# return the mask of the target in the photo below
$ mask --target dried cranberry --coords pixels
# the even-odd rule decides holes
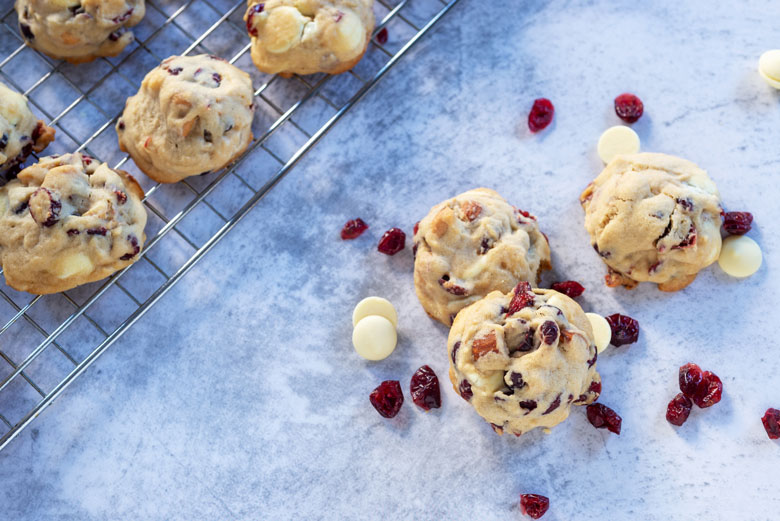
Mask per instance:
[[[512,389],[519,389],[526,385],[523,378],[521,373],[517,372],[510,372],[510,379],[512,383]]]
[[[679,385],[680,389],[685,396],[692,398],[695,394],[699,384],[701,383],[703,376],[701,368],[697,365],[692,363],[688,363],[680,367],[679,372]]]
[[[638,97],[633,94],[628,93],[624,93],[615,98],[614,103],[615,111],[619,118],[628,123],[635,123],[643,114],[643,103]]]
[[[125,124],[124,122],[120,120],[118,125],[118,129],[121,131],[125,130]]]
[[[44,227],[50,227],[57,223],[62,206],[60,201],[52,195],[51,191],[44,187],[40,187],[34,192],[30,198],[30,213],[34,220]],[[40,202],[32,203],[33,199]]]
[[[700,408],[707,408],[717,403],[721,400],[723,388],[722,382],[717,375],[709,371],[705,371],[702,378],[692,399]]]
[[[176,68],[171,68],[167,69],[167,72],[171,75],[175,76],[182,72],[184,68],[180,67],[174,67]]]
[[[690,211],[694,210],[693,209],[694,205],[691,199],[687,198],[684,199],[680,198],[676,198],[676,203],[682,206],[685,210]]]
[[[762,418],[762,422],[769,438],[772,439],[780,439],[780,410],[773,408],[768,408]]]
[[[621,430],[622,420],[620,416],[608,407],[600,403],[595,403],[588,405],[586,409],[589,422],[596,428],[605,428],[614,433],[619,435]]]
[[[109,34],[108,39],[111,41],[118,41],[122,35],[126,32],[126,30],[123,26],[122,28]]]
[[[415,235],[418,233],[420,221],[419,221],[415,223],[413,230],[413,235]]]
[[[742,235],[750,231],[753,219],[751,212],[726,212],[723,217],[724,218],[723,227],[728,234],[735,235]]]
[[[508,310],[506,311],[506,315],[509,316],[526,307],[532,306],[536,295],[532,292],[530,283],[526,282],[521,282],[515,287],[513,296],[510,302]]]
[[[468,380],[463,379],[459,386],[459,390],[461,397],[465,399],[466,401],[470,401],[473,396],[471,385]]]
[[[203,134],[204,136],[204,141],[208,143],[212,143],[213,142],[213,138],[212,133],[208,130],[204,130]]]
[[[377,34],[375,38],[377,43],[381,45],[383,45],[387,43],[388,39],[388,32],[387,28],[382,28]]]
[[[535,100],[528,117],[528,128],[534,133],[542,130],[548,126],[552,121],[554,114],[554,107],[550,100],[543,98]]]
[[[355,218],[357,219],[350,220],[346,223],[341,231],[341,236],[342,240],[349,240],[354,239],[358,237],[364,232],[368,229],[368,225],[360,218]]]
[[[684,393],[678,393],[669,403],[667,409],[666,418],[668,422],[674,425],[679,426],[683,425],[688,418],[693,404],[690,399]]]
[[[133,251],[125,254],[119,258],[120,260],[125,261],[129,260],[136,256],[140,251],[140,246],[136,237],[132,235],[127,235],[127,239],[133,249]]]
[[[252,36],[257,37],[258,33],[257,29],[254,27],[253,20],[255,14],[263,13],[264,7],[264,3],[260,3],[254,5],[250,7],[248,11],[246,25],[248,33]]]
[[[396,416],[400,409],[404,400],[400,384],[397,380],[388,380],[381,383],[370,395],[370,402],[381,416],[388,418],[392,418]]]
[[[378,245],[378,251],[387,255],[394,255],[405,248],[405,234],[400,228],[392,228],[385,232]]]
[[[542,323],[540,327],[540,334],[542,339],[544,343],[548,345],[552,345],[557,339],[559,334],[559,329],[556,323],[549,320]]]
[[[127,195],[123,192],[122,191],[117,189],[118,190],[114,190],[114,194],[116,195],[117,199],[119,205],[122,205],[126,203],[127,199]]]
[[[98,227],[100,228],[96,228],[87,230],[87,234],[90,235],[96,235],[105,236],[107,233],[107,229],[104,227]]]
[[[34,35],[30,28],[28,24],[22,23],[19,24],[19,25],[21,33],[22,33],[24,37],[28,40],[34,40]]]
[[[566,281],[562,282],[557,282],[552,284],[551,288],[554,290],[564,294],[571,298],[575,298],[583,294],[585,288],[579,283],[575,281]]]
[[[453,347],[451,355],[452,363],[455,364],[456,362],[456,358],[457,352],[460,347],[461,343],[462,342],[458,341],[453,345]]]
[[[468,291],[467,289],[457,285],[450,283],[450,279],[449,275],[445,274],[439,279],[439,283],[445,291],[451,294],[458,296],[462,296],[467,295]]]
[[[215,72],[212,74],[212,78],[216,83],[218,88],[221,85],[222,77],[219,73]]]
[[[549,500],[547,497],[535,494],[522,494],[520,502],[522,513],[534,519],[539,519],[546,513],[549,508]]]
[[[441,399],[439,381],[434,371],[428,365],[424,365],[417,370],[411,378],[410,387],[410,392],[414,403],[425,411],[428,411],[433,408],[441,408]]]
[[[81,234],[79,233],[81,232],[77,229],[69,229],[67,232],[68,237],[69,236],[73,236]]]
[[[8,135],[4,132],[0,138],[0,150],[4,150],[6,147],[8,143]]]
[[[547,410],[545,410],[541,415],[545,415],[549,414],[555,410],[560,406],[561,400],[561,394],[559,394],[556,398],[550,405]]]
[[[618,347],[636,342],[639,334],[639,322],[630,317],[616,313],[606,317],[612,331],[611,342],[613,346]]]
[[[112,21],[115,24],[120,24],[124,22],[130,18],[134,10],[133,8],[130,8],[127,12],[120,16],[113,18]]]
[[[520,401],[518,404],[520,407],[529,411],[536,409],[537,405],[538,405],[536,401],[532,400],[529,400],[525,401]]]

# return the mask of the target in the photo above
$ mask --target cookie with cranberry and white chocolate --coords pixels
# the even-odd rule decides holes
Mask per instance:
[[[46,294],[64,291],[85,283],[100,280],[131,264],[137,259],[145,240],[146,211],[142,203],[143,191],[132,176],[120,170],[115,170],[86,156],[76,153],[42,158],[39,162],[21,171],[16,178],[0,189],[0,261],[7,284],[14,289],[35,294]]]
[[[5,174],[11,175],[16,173],[32,151],[41,152],[54,138],[55,130],[36,118],[31,111],[26,98],[0,82],[0,178]]]
[[[55,59],[62,59],[75,64],[92,61],[96,58],[116,56],[134,39],[133,33],[127,29],[138,24],[145,15],[145,7],[144,0],[16,0],[16,9],[18,16],[20,31],[27,45]]]
[[[251,56],[257,68],[263,72],[289,77],[293,74],[312,74],[320,72],[338,74],[351,69],[360,61],[369,44],[375,23],[372,0],[273,0],[267,1],[249,0],[249,6],[244,18],[251,41]]]
[[[448,337],[448,350],[450,357],[450,378],[456,392],[473,406],[479,415],[488,421],[500,435],[505,431],[520,435],[538,427],[551,428],[567,418],[572,405],[586,405],[595,401],[601,391],[601,379],[596,369],[597,353],[589,320],[579,305],[572,299],[553,290],[531,288],[528,282],[520,282],[515,289],[507,293],[496,291],[462,310],[456,317]]]
[[[718,189],[706,172],[690,161],[665,154],[643,153],[615,157],[582,194],[580,200],[585,212],[585,227],[591,238],[591,243],[608,267],[607,285],[611,287],[622,285],[630,289],[643,280],[656,283],[661,291],[676,291],[685,287],[694,280],[698,272],[717,260],[721,249],[721,205]]]
[[[551,268],[549,245],[534,216],[509,204],[495,191],[484,187],[468,191],[434,206],[415,228],[414,239],[415,264],[414,273],[415,289],[422,306],[430,316],[449,326],[458,311],[493,291],[509,292],[519,281],[528,281],[536,285],[542,271]]]
[[[143,172],[156,181],[163,183],[177,182],[187,177],[222,168],[232,162],[243,152],[253,139],[251,128],[254,111],[252,82],[248,74],[220,58],[207,55],[169,57],[146,75],[138,93],[128,99],[123,113],[116,126],[120,149],[128,153]]]

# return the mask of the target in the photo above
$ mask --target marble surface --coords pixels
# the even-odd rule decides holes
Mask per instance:
[[[532,491],[552,498],[547,520],[777,519],[780,505],[777,483],[780,445],[767,439],[759,419],[768,406],[780,407],[780,367],[772,325],[780,302],[778,277],[772,275],[780,244],[769,223],[780,221],[777,180],[780,163],[780,93],[765,85],[755,70],[760,53],[776,46],[780,4],[774,0],[658,2],[464,0],[201,263],[0,456],[0,518],[22,519],[518,519],[518,494]],[[447,383],[446,329],[427,318],[413,294],[411,248],[391,258],[375,252],[379,235],[393,225],[407,230],[437,201],[482,184],[496,189],[517,205],[535,213],[551,241],[556,278],[578,279],[587,287],[582,306],[601,313],[625,312],[641,321],[639,343],[603,354],[597,365],[605,384],[601,401],[623,415],[623,432],[619,437],[590,427],[581,408],[548,435],[536,431],[520,438],[496,436]],[[604,268],[590,247],[576,196],[601,168],[594,146],[601,131],[619,122],[612,109],[612,98],[624,91],[636,92],[645,102],[646,114],[635,126],[645,150],[684,155],[707,169],[718,184],[727,208],[754,212],[756,226],[750,235],[764,248],[765,264],[754,277],[738,282],[712,266],[683,292],[666,295],[644,284],[632,292],[603,287]],[[386,361],[369,364],[356,356],[350,343],[352,306],[373,293],[389,298],[399,310],[399,349]],[[368,393],[383,379],[399,379],[406,390],[410,376],[422,364],[430,364],[442,379],[443,407],[425,415],[408,400],[395,420],[380,418],[369,404]],[[691,360],[721,375],[725,389],[722,402],[709,410],[695,410],[683,428],[671,427],[664,418],[666,403],[676,392],[676,367]],[[534,97],[549,97],[556,105],[555,124],[538,135],[529,135],[524,120]],[[358,215],[372,228],[352,243],[338,240],[341,224]]]

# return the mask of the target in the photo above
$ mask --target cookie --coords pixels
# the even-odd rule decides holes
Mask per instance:
[[[41,152],[54,138],[55,130],[36,118],[31,111],[26,98],[0,82],[0,177],[11,176],[16,173],[32,151]]]
[[[248,74],[218,57],[206,55],[169,57],[146,75],[138,93],[128,99],[123,113],[116,126],[120,149],[129,154],[140,169],[151,178],[162,183],[173,183],[187,177],[222,168],[236,159],[246,148],[253,139],[251,128],[254,110],[252,82]]]
[[[54,59],[62,59],[75,64],[88,62],[100,57],[109,57],[118,55],[134,38],[133,33],[127,29],[136,25],[143,19],[145,12],[144,0],[17,0],[15,5],[18,16],[20,31],[28,45]]]
[[[586,405],[596,401],[601,391],[601,379],[595,367],[598,355],[589,320],[575,300],[553,290],[531,288],[530,283],[522,282],[509,294],[496,291],[462,310],[456,317],[448,337],[448,350],[450,357],[450,378],[456,392],[474,407],[478,414],[488,421],[499,434],[508,431],[518,436],[537,427],[551,428],[567,418],[572,405]]]
[[[414,275],[416,293],[423,307],[430,316],[448,326],[459,311],[493,291],[509,292],[522,280],[538,284],[541,271],[551,268],[549,245],[534,216],[509,204],[495,191],[484,187],[466,192],[433,207],[428,214],[415,228],[413,250],[415,254]]]
[[[591,238],[591,243],[608,267],[607,285],[613,287],[621,285],[631,289],[639,282],[647,281],[656,283],[661,291],[676,291],[685,287],[694,280],[698,272],[717,260],[721,249],[721,204],[717,188],[706,172],[690,161],[669,155],[652,153],[617,156],[581,194],[580,200],[585,212],[585,227]]]
[[[320,72],[337,74],[350,70],[360,61],[369,44],[375,23],[372,0],[275,0],[265,1],[249,0],[249,6],[244,18],[251,41],[251,56],[258,69],[263,72],[289,77],[293,74],[312,74]]]
[[[14,289],[35,294],[46,294],[64,291],[85,283],[100,280],[131,264],[137,259],[145,240],[146,211],[141,201],[144,193],[133,177],[123,171],[115,170],[86,156],[76,153],[42,158],[39,162],[21,171],[18,176],[0,189],[0,261],[7,284]]]

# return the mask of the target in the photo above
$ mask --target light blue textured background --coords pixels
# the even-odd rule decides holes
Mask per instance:
[[[766,86],[756,72],[757,59],[765,49],[780,47],[777,0],[658,2],[464,0],[355,108],[235,230],[53,406],[0,455],[0,517],[4,519],[519,519],[519,493],[536,492],[552,498],[547,520],[562,520],[778,519],[780,446],[768,440],[759,419],[768,406],[780,407],[776,323],[780,286],[772,272],[780,243],[771,226],[780,221],[777,181],[780,170],[780,94]],[[590,427],[581,408],[551,433],[499,438],[452,390],[447,380],[446,330],[426,317],[413,292],[411,247],[391,259],[374,251],[381,232],[394,225],[407,230],[438,201],[478,185],[495,188],[514,204],[535,213],[551,241],[556,278],[579,280],[587,287],[583,307],[605,314],[621,311],[639,319],[643,330],[638,344],[605,353],[597,363],[605,384],[601,401],[623,415],[623,432],[619,437]],[[756,226],[750,235],[762,245],[766,263],[755,277],[736,282],[713,265],[682,293],[664,294],[645,284],[631,292],[603,287],[604,268],[588,244],[577,196],[602,167],[594,149],[601,130],[618,123],[611,100],[622,91],[636,92],[645,102],[646,114],[635,126],[645,150],[679,154],[698,163],[717,181],[727,209],[753,211]],[[359,299],[373,294],[388,297],[399,309],[399,347],[389,360],[369,364],[352,352],[350,310]],[[381,419],[368,403],[368,393],[383,379],[399,379],[406,391],[411,374],[423,363],[432,366],[442,379],[443,407],[425,415],[408,400],[395,420]],[[721,375],[725,389],[723,402],[708,410],[695,410],[685,426],[675,429],[664,420],[666,403],[676,392],[676,367],[691,360]],[[528,133],[524,120],[534,98],[544,96],[556,103],[555,124],[537,136]],[[372,226],[358,241],[342,242],[337,236],[345,220],[359,216]]]

